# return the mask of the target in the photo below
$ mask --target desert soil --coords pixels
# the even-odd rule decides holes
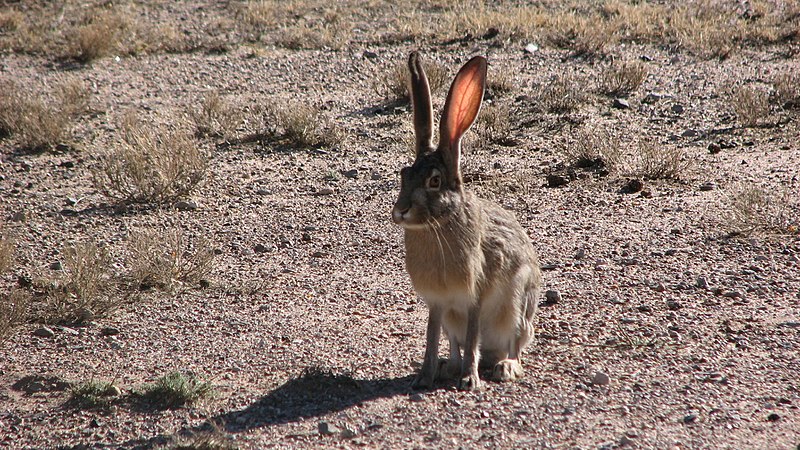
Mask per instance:
[[[501,36],[460,40],[382,43],[357,37],[342,49],[293,50],[259,42],[239,43],[220,50],[100,58],[87,65],[65,67],[46,55],[3,54],[0,75],[26,86],[51,86],[64,77],[75,77],[90,87],[92,113],[78,119],[70,151],[20,152],[11,137],[0,141],[0,218],[16,241],[16,262],[0,287],[8,292],[21,274],[48,274],[69,243],[93,241],[109,249],[116,273],[125,273],[127,240],[132,230],[182,230],[194,243],[204,239],[217,252],[208,285],[139,292],[110,316],[81,325],[52,326],[55,337],[34,336],[41,323],[26,323],[2,344],[0,355],[0,446],[11,448],[146,448],[168,446],[213,424],[239,448],[796,448],[800,440],[800,237],[790,232],[731,235],[731,200],[742,186],[757,186],[797,203],[800,153],[797,111],[777,111],[766,127],[744,128],[737,121],[730,104],[730,87],[744,82],[766,87],[775,74],[800,70],[800,60],[779,45],[738,49],[722,60],[655,45],[615,44],[605,52],[621,60],[642,60],[650,75],[628,99],[629,109],[613,108],[611,98],[590,92],[610,57],[582,58],[544,43],[527,53],[523,42]],[[487,100],[509,108],[510,141],[465,148],[464,170],[473,177],[467,187],[515,212],[540,256],[547,289],[560,293],[558,301],[541,303],[534,342],[524,353],[525,377],[509,385],[487,382],[481,392],[460,392],[444,381],[431,391],[414,392],[409,386],[422,358],[427,310],[405,274],[402,230],[391,223],[390,210],[398,192],[398,170],[410,162],[411,121],[409,105],[392,101],[372,87],[415,49],[446,66],[452,75],[471,55],[487,55],[490,75],[511,78],[512,92],[494,94]],[[185,115],[212,89],[250,113],[266,103],[293,100],[318,106],[345,138],[340,144],[321,148],[288,147],[275,142],[197,138],[211,160],[206,180],[190,197],[200,207],[183,211],[169,205],[119,208],[92,183],[91,168],[118,142],[119,120],[130,109],[152,119]],[[622,146],[641,141],[684,150],[686,166],[676,179],[642,181],[650,195],[624,192],[628,175],[577,168],[572,178],[559,144],[583,128],[600,125],[619,135]],[[121,401],[102,409],[70,407],[68,383],[112,379],[125,394],[175,369],[196,374],[214,384],[214,396],[185,407],[163,410]],[[568,115],[540,112],[536,106],[538,87],[563,74],[579,78],[589,98]],[[162,20],[198,21],[193,4],[161,10]],[[238,138],[260,130],[259,116],[253,112],[235,133]],[[571,181],[561,187],[548,187],[548,174],[561,174]],[[212,2],[203,9],[205,16],[226,12]],[[721,141],[732,145],[712,154],[707,147]],[[104,336],[107,326],[120,330],[118,335]],[[445,93],[434,94],[437,111]],[[375,17],[374,28],[390,18]]]

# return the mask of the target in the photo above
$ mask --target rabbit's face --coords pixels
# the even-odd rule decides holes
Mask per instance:
[[[400,172],[401,180],[401,186],[400,193],[392,212],[393,221],[407,229],[419,229],[440,225],[447,220],[458,204],[460,190],[449,181],[452,177],[448,173],[439,151],[419,156],[412,166],[403,168]]]

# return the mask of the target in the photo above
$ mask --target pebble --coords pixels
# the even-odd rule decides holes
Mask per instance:
[[[705,182],[699,187],[700,191],[710,191],[715,189],[717,185],[713,182]]]
[[[688,424],[694,423],[697,419],[697,415],[693,414],[688,414],[683,417],[683,423]]]
[[[264,253],[269,251],[269,247],[259,243],[260,244],[256,244],[253,248],[253,251],[256,253]]]
[[[668,308],[671,310],[678,310],[682,308],[682,305],[679,301],[675,300],[668,300],[666,303]]]
[[[378,55],[377,53],[372,51],[367,50],[362,53],[362,55],[363,57],[369,59],[374,59],[378,57]]]
[[[55,336],[55,334],[53,330],[48,327],[41,327],[37,329],[32,333],[36,336],[43,337],[51,337]]]
[[[569,179],[563,176],[554,174],[548,174],[547,177],[547,183],[548,187],[554,188],[555,187],[559,187],[565,185],[569,183]]]
[[[322,196],[327,195],[331,195],[335,192],[333,188],[329,187],[325,187],[321,188],[316,191],[316,195]]]
[[[548,305],[552,305],[560,303],[562,298],[560,292],[556,290],[547,290],[545,293],[545,303]]]
[[[707,289],[709,288],[709,284],[706,278],[704,277],[698,277],[696,281],[696,286],[701,289]]]
[[[727,291],[722,294],[724,297],[731,298],[738,298],[742,297],[742,294],[740,292],[736,291]]]
[[[581,248],[582,249],[578,249],[574,256],[574,259],[578,259],[578,260],[582,259],[586,256],[586,252],[585,249]]]
[[[682,114],[685,110],[684,106],[678,103],[671,105],[671,111],[676,114]]]
[[[312,240],[312,238],[310,234],[308,233],[303,233],[302,236],[302,240],[308,242]]]
[[[776,413],[772,413],[767,416],[767,420],[773,422],[780,420],[780,415]]]
[[[538,45],[533,43],[529,43],[524,47],[524,51],[527,53],[532,54],[538,51],[539,50],[539,46]]]
[[[185,201],[183,200],[175,203],[175,208],[181,211],[192,211],[198,209],[199,207],[198,203],[192,200]]]
[[[349,426],[345,426],[341,433],[341,437],[345,439],[351,439],[357,436],[358,432],[350,427]]]
[[[371,180],[380,180],[382,179],[382,175],[378,172],[376,171],[371,173]]]
[[[18,211],[11,216],[11,221],[14,222],[25,222],[26,220],[26,215],[24,211]]]
[[[55,271],[59,271],[63,270],[63,266],[61,262],[60,261],[56,261],[52,263],[49,266],[50,269]]]
[[[359,178],[358,177],[359,173],[358,169],[351,169],[344,172],[343,175],[348,178],[353,179]]]
[[[79,331],[72,328],[66,327],[60,327],[60,330],[65,333],[68,334],[75,336],[79,335],[80,333]]]
[[[612,107],[613,107],[617,109],[627,109],[631,108],[629,103],[626,99],[616,98],[615,98],[612,103]]]
[[[624,435],[620,438],[619,442],[619,446],[622,447],[630,446],[634,444],[635,442],[634,440],[626,435]]]
[[[681,136],[684,137],[695,137],[699,135],[699,132],[696,130],[692,129],[688,129],[684,131]]]
[[[595,385],[604,386],[609,384],[610,383],[610,379],[608,375],[603,372],[599,371],[596,371],[592,378],[592,379],[591,383]]]
[[[424,399],[424,395],[420,393],[415,393],[411,395],[410,394],[409,400],[413,402],[422,402]]]
[[[638,311],[644,313],[648,313],[652,311],[652,308],[648,305],[639,305],[637,308]]]
[[[105,327],[100,330],[101,335],[106,336],[112,336],[120,334],[120,330],[118,328],[112,327]]]
[[[320,421],[318,424],[318,430],[319,434],[328,436],[329,435],[333,435],[338,433],[341,431],[337,427],[330,423],[326,421]]]
[[[626,183],[622,188],[622,192],[627,193],[634,193],[638,192],[642,190],[644,186],[643,181],[638,179],[629,179]]]
[[[713,143],[709,144],[707,148],[709,153],[712,154],[716,154],[720,152],[721,152],[722,148],[719,144],[718,144]]]

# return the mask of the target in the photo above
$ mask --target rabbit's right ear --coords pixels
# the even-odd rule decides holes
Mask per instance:
[[[432,106],[430,90],[428,80],[421,63],[421,57],[417,51],[410,53],[408,64],[410,75],[410,86],[411,98],[413,109],[413,118],[416,140],[416,153],[419,154],[430,150],[432,146],[431,142],[433,129],[432,118]]]

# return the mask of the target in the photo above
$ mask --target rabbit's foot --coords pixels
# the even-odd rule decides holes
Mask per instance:
[[[492,381],[504,382],[513,381],[523,376],[524,371],[518,360],[514,359],[506,359],[499,362],[494,366],[492,376]]]
[[[461,378],[458,383],[458,389],[464,391],[477,391],[481,389],[481,380],[476,372],[465,375]]]
[[[412,389],[428,389],[433,387],[436,376],[436,370],[432,368],[428,368],[424,366],[417,375],[412,383]]]
[[[438,364],[438,369],[436,379],[440,380],[444,380],[455,379],[459,375],[461,368],[460,363],[452,359],[444,358],[440,358]]]

